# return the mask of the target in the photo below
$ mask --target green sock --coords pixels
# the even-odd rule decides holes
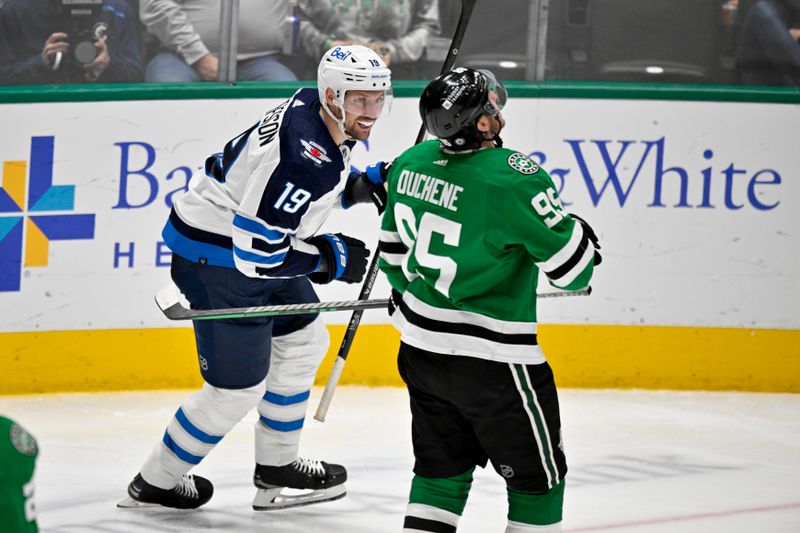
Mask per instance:
[[[562,520],[562,516],[565,481],[563,480],[549,491],[542,493],[535,493],[516,490],[509,487],[507,488],[509,505],[508,520],[516,522],[534,525],[546,525],[558,523]]]
[[[429,478],[415,475],[413,479],[408,503],[428,505],[451,512],[460,516],[463,512],[472,482],[472,475],[474,468],[462,474],[446,478]]]

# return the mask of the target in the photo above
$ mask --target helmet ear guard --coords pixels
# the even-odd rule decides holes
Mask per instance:
[[[390,110],[392,98],[391,72],[380,57],[372,50],[366,47],[358,45],[332,47],[324,54],[318,66],[317,75],[318,94],[323,108],[328,115],[338,123],[340,131],[344,132],[344,103],[347,91],[384,91],[384,99],[381,113],[385,114]],[[334,101],[342,112],[342,118],[337,117],[329,108],[325,92],[329,88],[333,90]]]
[[[481,115],[487,114],[497,116],[507,100],[507,93],[504,87],[490,71],[480,71],[468,68],[459,67],[432,80],[424,90],[420,99],[419,109],[421,117],[428,132],[439,138],[443,145],[458,150],[471,149],[480,145],[485,139],[476,124]],[[490,98],[490,93],[495,95],[494,99]]]

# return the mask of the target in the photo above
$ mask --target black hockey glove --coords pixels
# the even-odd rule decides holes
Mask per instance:
[[[388,312],[389,316],[392,316],[399,306],[402,299],[402,294],[398,291],[392,288],[390,297],[388,303]]]
[[[319,248],[321,259],[327,267],[326,271],[319,271],[310,273],[306,276],[314,283],[325,284],[335,280],[339,280],[349,283],[356,283],[362,281],[367,269],[367,259],[370,252],[362,241],[339,233],[335,234],[325,234],[315,236],[305,241]]]
[[[352,172],[348,178],[344,193],[344,207],[347,208],[357,203],[365,203],[371,201],[376,205],[379,215],[385,210],[386,200],[387,196],[385,186],[386,177],[391,163],[378,162],[367,167],[363,173]]]
[[[601,247],[599,243],[599,240],[595,232],[591,226],[582,218],[577,215],[570,213],[570,216],[582,225],[584,232],[592,243],[595,249],[594,255],[593,262],[595,266],[599,265],[602,261],[602,257],[598,251]]]

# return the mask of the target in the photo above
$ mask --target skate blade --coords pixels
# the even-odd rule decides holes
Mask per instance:
[[[135,500],[129,496],[125,496],[122,500],[117,503],[117,508],[161,508],[162,506],[152,503],[142,502]]]
[[[339,485],[326,489],[306,492],[298,494],[286,493],[281,493],[284,488],[280,487],[268,489],[258,489],[252,504],[254,510],[263,511],[283,509],[337,500],[343,498],[346,494],[346,489],[344,485]]]
[[[180,509],[162,506],[162,505],[155,503],[143,502],[135,500],[129,496],[127,496],[117,503],[117,508],[130,509],[152,509],[174,511],[184,511],[184,509]]]

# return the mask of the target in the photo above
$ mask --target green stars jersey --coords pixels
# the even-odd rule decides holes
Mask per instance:
[[[388,201],[381,228],[379,265],[393,288],[402,293],[402,301],[392,318],[404,342],[427,351],[515,363],[536,364],[545,360],[536,338],[536,293],[539,270],[543,270],[553,285],[570,291],[587,287],[593,272],[594,247],[581,226],[565,212],[550,176],[523,154],[499,147],[464,153],[441,152],[438,140],[418,144],[397,157],[387,177]]]
[[[34,489],[33,475],[38,451],[36,440],[20,426],[7,418],[0,416],[0,521],[2,532],[15,533],[33,533],[38,531],[33,497]]]

